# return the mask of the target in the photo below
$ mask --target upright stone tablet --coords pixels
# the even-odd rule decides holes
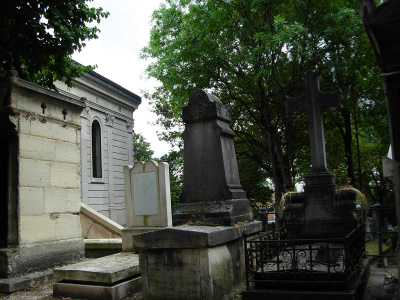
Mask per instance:
[[[124,180],[125,196],[126,212],[127,228],[122,230],[123,246],[123,251],[132,251],[132,234],[150,231],[160,229],[164,227],[172,226],[172,217],[170,191],[169,168],[167,163],[158,163],[154,161],[149,161],[145,162],[137,162],[132,166],[124,166]]]
[[[173,217],[174,223],[179,224],[189,221],[199,221],[224,225],[230,225],[240,222],[253,220],[252,211],[245,193],[241,186],[239,176],[233,139],[234,133],[229,124],[231,119],[228,108],[215,96],[199,89],[194,91],[190,98],[187,106],[183,108],[183,120],[185,124],[185,130],[183,134],[184,144],[184,186],[179,205]]]

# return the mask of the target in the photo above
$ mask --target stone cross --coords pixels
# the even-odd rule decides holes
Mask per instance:
[[[312,168],[311,172],[316,173],[327,172],[325,146],[323,125],[322,112],[326,107],[339,107],[342,100],[340,89],[332,93],[321,93],[319,86],[319,80],[316,74],[311,71],[307,71],[305,78],[305,82],[306,88],[305,95],[300,97],[292,98],[286,96],[286,110],[288,114],[290,114],[298,110],[306,110],[308,113],[308,117],[310,141]]]

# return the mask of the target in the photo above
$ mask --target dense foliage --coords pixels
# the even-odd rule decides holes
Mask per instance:
[[[1,1],[0,8],[0,74],[14,68],[18,72],[20,77],[50,88],[54,88],[53,81],[58,80],[63,80],[70,86],[72,78],[78,77],[84,72],[91,70],[94,66],[83,66],[71,60],[71,55],[76,51],[80,51],[85,45],[85,40],[96,39],[99,30],[96,26],[91,27],[86,25],[96,20],[98,24],[102,18],[106,18],[109,14],[101,8],[91,8],[86,4],[92,0],[72,0],[68,1],[36,0],[29,1],[17,0]]]
[[[344,185],[350,180],[352,184],[362,190],[375,202],[390,191],[382,175],[381,156],[387,153],[389,142],[383,89],[379,77],[380,72],[361,22],[358,1],[277,0],[167,0],[153,15],[150,43],[142,52],[142,58],[154,59],[147,69],[148,76],[156,78],[162,83],[150,97],[160,125],[169,131],[162,137],[172,143],[179,143],[182,128],[181,111],[195,87],[205,89],[219,97],[230,109],[233,120],[232,126],[236,134],[235,142],[241,181],[250,198],[269,201],[271,192],[267,181],[272,180],[277,200],[284,191],[293,189],[295,183],[302,180],[310,169],[310,157],[307,118],[305,114],[285,115],[285,95],[293,97],[304,94],[303,74],[308,70],[319,71],[321,91],[330,92],[340,88],[344,99],[342,109],[328,109],[324,116],[327,154],[329,169],[336,174],[338,183]]]
[[[143,135],[134,133],[133,136],[133,147],[134,161],[145,161],[153,159],[154,152],[151,148],[151,146],[149,142],[147,142]]]

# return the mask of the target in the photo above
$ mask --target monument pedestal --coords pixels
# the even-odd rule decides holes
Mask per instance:
[[[357,222],[352,213],[355,208],[356,192],[352,190],[335,191],[336,185],[334,175],[328,172],[311,173],[305,177],[305,193],[297,193],[296,197],[301,199],[297,199],[296,208],[294,205],[288,206],[287,212],[294,210],[293,218],[291,215],[286,223],[287,235],[287,239],[312,239],[341,238],[345,236],[357,227]],[[297,206],[302,207],[300,210]]]
[[[133,244],[135,248],[140,249],[139,260],[142,276],[143,292],[147,299],[233,299],[237,290],[245,286],[245,258],[243,237],[261,231],[262,222],[252,222],[245,225],[228,227],[220,226],[213,227],[207,226],[191,226],[185,225],[141,234],[133,236]]]
[[[218,201],[202,205],[202,203],[179,203],[177,209],[173,216],[173,220],[175,224],[183,224],[192,221],[210,225],[217,224],[226,226],[230,226],[240,222],[244,222],[249,221],[249,216],[252,216],[252,209],[247,198],[243,199],[234,199]]]

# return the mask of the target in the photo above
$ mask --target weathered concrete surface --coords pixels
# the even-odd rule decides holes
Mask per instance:
[[[117,299],[121,299],[131,294],[141,290],[141,283],[138,254],[130,253],[120,253],[111,255],[70,265],[63,267],[54,269],[53,274],[54,279],[60,281],[53,284],[53,292],[54,296],[71,297],[82,299],[100,299],[98,300],[108,299],[112,300]]]
[[[122,239],[120,238],[113,238],[109,239],[86,239],[84,240],[85,244],[85,257],[88,258],[98,258],[114,254],[116,254],[122,251]]]
[[[262,222],[256,221],[244,225],[232,226],[217,226],[213,227],[209,226],[195,226],[185,225],[163,229],[155,231],[140,234],[132,236],[134,247],[138,249],[160,249],[183,248],[194,248],[211,247],[223,244],[230,241],[241,238],[245,235],[250,235],[261,231],[262,226]]]
[[[59,280],[80,281],[110,284],[134,276],[136,276],[140,274],[138,254],[124,252],[92,260],[82,262],[54,269],[53,274],[54,279]]]
[[[75,283],[66,283],[60,282],[54,283],[53,288],[53,296],[67,297],[71,297],[81,299],[115,300],[125,299],[127,296],[138,292],[142,289],[141,284],[141,278],[137,277],[112,286],[92,285],[79,284]]]
[[[233,299],[237,290],[242,288],[245,283],[245,271],[244,236],[261,230],[262,222],[253,222],[245,225],[228,227],[219,226],[215,227],[203,226],[182,226],[145,233],[133,236],[133,246],[140,249],[140,268],[142,272],[143,292],[146,299]]]

